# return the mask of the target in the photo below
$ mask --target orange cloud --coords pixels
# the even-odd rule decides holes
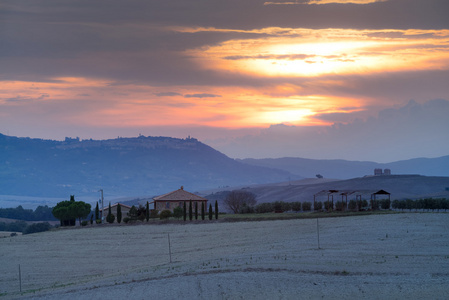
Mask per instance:
[[[385,2],[390,0],[296,0],[298,1],[293,1],[287,2],[289,1],[271,2],[265,2],[264,5],[289,5],[308,4],[310,5],[315,4],[319,5],[322,4],[333,4],[331,3],[340,4],[367,4],[379,2]]]
[[[203,64],[204,68],[220,69],[229,72],[243,73],[253,76],[318,76],[328,74],[353,74],[383,72],[398,72],[414,70],[441,69],[449,69],[449,34],[447,30],[366,30],[332,29],[317,30],[303,29],[285,29],[282,35],[248,39],[239,39],[229,40],[218,45],[207,48],[188,51],[188,54],[196,58],[199,64]],[[290,35],[284,33],[288,31]]]

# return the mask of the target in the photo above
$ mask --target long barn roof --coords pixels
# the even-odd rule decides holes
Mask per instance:
[[[163,195],[152,198],[156,201],[180,201],[184,200],[184,201],[188,200],[207,201],[207,199],[186,191],[182,187],[179,189]]]

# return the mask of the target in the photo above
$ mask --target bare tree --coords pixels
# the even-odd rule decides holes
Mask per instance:
[[[224,204],[231,210],[235,213],[239,213],[241,208],[244,206],[252,207],[253,206],[257,203],[256,196],[252,193],[245,191],[233,191],[228,194],[228,195],[224,201]]]

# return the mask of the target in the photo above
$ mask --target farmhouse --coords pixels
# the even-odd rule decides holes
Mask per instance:
[[[182,185],[181,188],[166,194],[153,198],[154,208],[155,209],[160,211],[164,210],[168,210],[173,211],[177,207],[183,208],[184,203],[187,202],[186,205],[187,209],[189,206],[191,200],[192,202],[192,206],[195,207],[195,203],[197,203],[199,209],[201,209],[201,204],[204,203],[205,210],[207,207],[207,202],[208,200],[204,198],[184,190]]]
[[[115,216],[117,216],[117,208],[118,204],[120,204],[121,208],[122,215],[125,217],[131,208],[130,206],[123,204],[119,203],[117,203],[112,205],[111,206],[111,213]],[[105,206],[107,207],[104,207],[104,212],[103,216],[105,217],[108,215],[109,211],[109,206]],[[102,211],[100,207],[100,212]]]

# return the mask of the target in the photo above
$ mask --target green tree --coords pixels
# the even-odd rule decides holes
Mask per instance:
[[[292,203],[291,204],[291,208],[292,210],[297,212],[301,211],[301,206],[302,208],[301,202],[294,202]]]
[[[161,212],[159,216],[160,216],[160,219],[169,219],[172,214],[170,210],[164,210],[162,211]]]
[[[183,209],[179,206],[177,207],[175,207],[173,211],[173,215],[172,213],[173,217],[174,217],[179,220],[181,217],[182,215],[183,217]]]
[[[91,208],[90,204],[88,204],[82,201],[75,201],[74,195],[70,195],[70,201],[61,201],[53,208],[52,213],[54,217],[60,220],[61,226],[74,226],[78,217],[80,223],[81,225],[81,218],[85,218],[89,215]]]
[[[315,211],[319,211],[322,210],[323,204],[321,201],[315,201],[314,204],[314,209]]]
[[[212,220],[213,216],[213,213],[212,206],[210,203],[209,208],[209,220]]]
[[[119,223],[120,224],[122,219],[122,215],[121,206],[119,202],[117,205],[117,223]]]
[[[218,207],[218,203],[216,199],[215,204],[215,219],[218,219],[219,210]]]
[[[112,213],[111,208],[111,204],[109,201],[109,205],[108,214],[106,218],[106,221],[109,223],[113,223],[115,219],[115,217]]]
[[[99,218],[99,206],[98,202],[96,202],[95,215],[95,220],[99,220],[100,216]]]
[[[312,203],[310,202],[306,202],[308,201],[302,203],[302,210],[305,211],[311,211],[312,205]]]
[[[205,207],[204,202],[201,202],[201,216],[202,220],[205,220]]]
[[[60,220],[60,225],[63,226],[68,226],[73,224],[71,224],[71,220],[75,219],[71,213],[71,212],[69,208],[72,202],[68,201],[61,201],[53,208],[52,213],[54,217]]]
[[[198,220],[198,202],[195,202],[195,207],[194,205],[195,211],[194,210],[195,213],[195,220]]]
[[[149,221],[150,213],[149,207],[149,203],[147,200],[146,205],[146,211],[145,213],[147,223]]]
[[[134,221],[136,221],[138,218],[138,213],[137,208],[133,205],[128,212],[127,215],[129,219],[129,220]]]
[[[352,211],[355,211],[357,208],[357,202],[354,200],[350,200],[348,204],[348,209]]]
[[[252,209],[257,202],[255,194],[245,191],[236,190],[229,193],[226,197],[224,201],[224,204],[231,210],[236,214],[242,211],[242,207],[245,206],[244,212],[245,210],[245,212]]]
[[[192,205],[192,201],[190,201],[189,206],[189,220],[192,221],[193,217],[192,208],[193,210]]]
[[[48,222],[45,222],[41,223],[35,223],[28,226],[23,230],[23,234],[28,234],[42,232],[50,230],[51,226]]]
[[[81,225],[81,219],[83,219],[87,217],[90,214],[91,210],[91,205],[82,201],[75,201],[77,202],[73,202],[70,207],[73,211],[73,216],[79,220],[79,224]]]
[[[186,207],[186,201],[184,201],[183,204],[183,220],[186,221],[187,214]]]

